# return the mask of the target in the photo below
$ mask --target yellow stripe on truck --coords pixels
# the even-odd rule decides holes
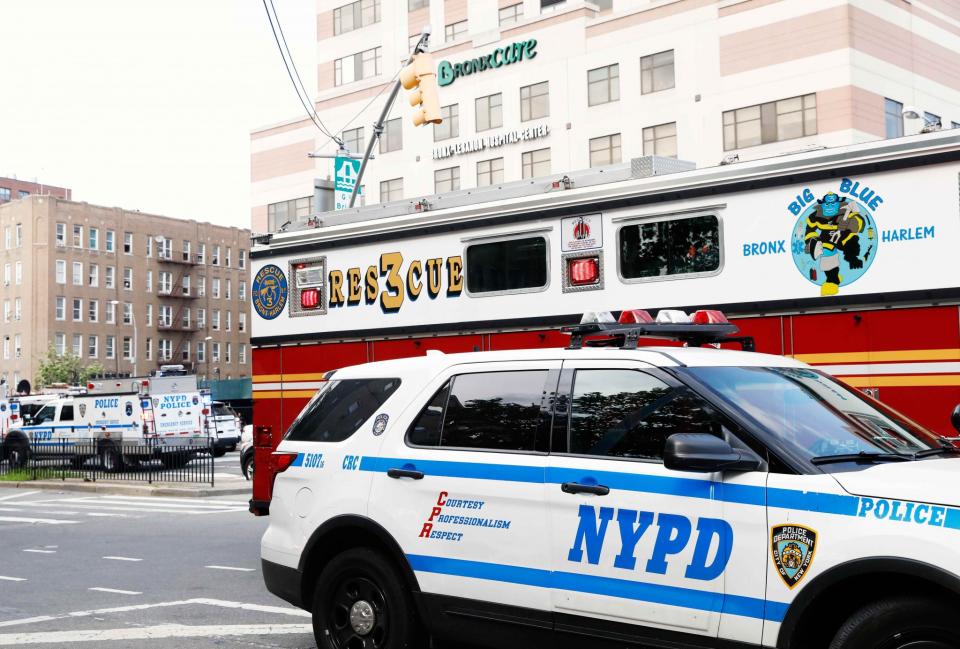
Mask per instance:
[[[793,359],[812,364],[836,364],[864,362],[862,363],[892,361],[922,361],[955,360],[960,359],[960,347],[950,349],[935,349],[880,351],[800,354],[791,355]]]
[[[954,374],[952,375],[897,375],[875,376],[838,376],[837,379],[852,387],[947,387],[960,386],[960,375]]]
[[[267,374],[255,375],[251,378],[253,383],[265,383],[287,381],[317,381],[325,379],[326,371],[319,373],[306,373],[284,374]]]
[[[317,390],[278,390],[276,391],[254,391],[253,396],[254,400],[263,399],[298,398],[308,399],[313,397]]]

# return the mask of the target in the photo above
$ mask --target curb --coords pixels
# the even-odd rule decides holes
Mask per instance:
[[[252,489],[249,485],[242,487],[219,488],[213,487],[182,487],[162,485],[121,484],[106,482],[41,481],[7,482],[0,482],[0,489],[21,489],[83,492],[110,495],[152,496],[163,497],[209,497],[243,495],[250,495]]]

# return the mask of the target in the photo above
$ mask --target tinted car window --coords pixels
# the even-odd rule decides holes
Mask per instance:
[[[64,405],[61,409],[59,417],[59,421],[73,421],[74,417],[74,409],[72,405]]]
[[[408,433],[408,441],[414,445],[429,446],[438,446],[440,442],[444,411],[449,393],[450,382],[447,382],[433,397],[420,414],[411,427]]]
[[[570,410],[568,452],[577,454],[661,460],[667,437],[675,433],[701,433],[720,434],[721,427],[709,406],[685,388],[674,388],[647,373],[631,370],[607,369],[577,370],[575,375]]]
[[[346,439],[359,429],[362,424],[370,418],[400,385],[400,380],[395,378],[386,379],[353,379],[329,381],[324,384],[292,424],[287,433],[286,439],[297,441],[336,442]]]
[[[547,285],[547,247],[545,237],[530,237],[526,238],[474,244],[467,247],[466,258],[467,271],[466,276],[468,290],[472,293],[496,292],[539,288]]]
[[[34,425],[48,421],[53,421],[55,414],[55,405],[45,405],[37,413],[33,421]]]

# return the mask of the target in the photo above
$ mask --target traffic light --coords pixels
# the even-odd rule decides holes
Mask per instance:
[[[412,56],[413,60],[400,72],[400,81],[403,87],[408,90],[414,89],[409,98],[410,105],[416,108],[413,117],[413,122],[416,127],[428,123],[438,124],[442,122],[439,100],[438,89],[433,61],[430,53],[419,53]]]

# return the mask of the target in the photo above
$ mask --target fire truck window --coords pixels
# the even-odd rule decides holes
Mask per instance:
[[[419,446],[439,446],[440,442],[443,419],[443,414],[449,392],[450,382],[448,381],[433,397],[420,413],[408,432],[408,443]]]
[[[440,446],[447,447],[518,451],[534,451],[537,431],[541,424],[541,403],[547,370],[492,372],[459,375],[454,378],[444,415],[440,441]]]
[[[661,460],[667,437],[675,433],[704,433],[722,435],[721,425],[709,407],[685,388],[672,388],[658,379],[643,372],[631,370],[579,370],[575,373],[570,413],[568,452],[574,454],[657,460]]]
[[[525,238],[468,245],[466,252],[466,275],[468,292],[477,294],[541,288],[547,286],[547,246],[546,239],[542,237]]]
[[[73,421],[74,417],[74,409],[72,405],[63,405],[61,409],[59,417],[59,421],[63,422],[66,421]]]
[[[286,439],[295,441],[336,442],[345,440],[358,430],[384,403],[400,384],[400,380],[395,378],[384,379],[352,379],[327,382],[307,405],[290,427]]]
[[[620,230],[619,250],[621,275],[626,279],[633,279],[716,271],[720,265],[719,221],[714,215],[640,223],[626,226]]]

